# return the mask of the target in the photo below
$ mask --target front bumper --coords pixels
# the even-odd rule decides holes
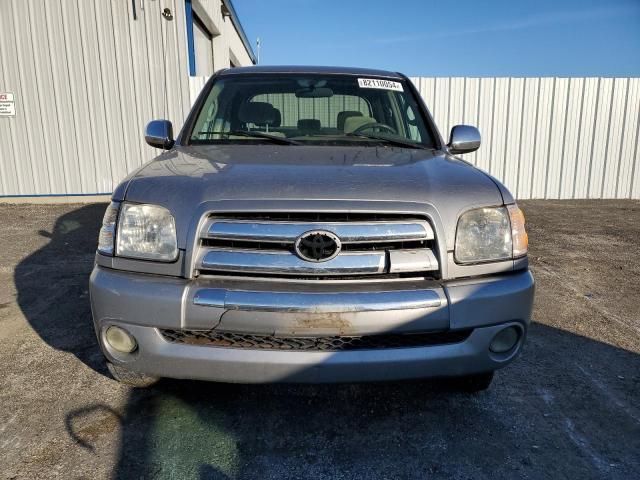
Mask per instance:
[[[120,363],[133,370],[156,376],[247,383],[290,382],[350,382],[452,376],[492,371],[506,365],[516,357],[522,346],[531,315],[534,286],[533,278],[528,270],[512,274],[448,282],[404,282],[312,285],[268,282],[236,282],[229,280],[189,280],[123,272],[96,266],[91,277],[91,299],[94,322],[102,349],[110,361]],[[458,343],[418,347],[329,352],[313,351],[284,351],[218,347],[171,343],[160,334],[160,328],[173,329],[217,330],[269,335],[340,335],[344,336],[468,329],[474,329],[467,339]],[[104,330],[111,325],[119,325],[131,333],[138,341],[138,349],[132,354],[123,355],[113,350],[104,340]],[[509,325],[515,325],[522,333],[517,346],[505,354],[493,354],[488,347],[496,333]]]

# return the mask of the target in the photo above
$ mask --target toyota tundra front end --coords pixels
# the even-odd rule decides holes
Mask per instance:
[[[91,302],[96,333],[114,378],[138,386],[166,377],[249,383],[278,382],[350,382],[435,377],[462,377],[471,391],[488,387],[494,371],[510,363],[522,349],[531,315],[535,281],[528,269],[525,218],[507,189],[497,180],[455,156],[478,149],[481,137],[473,127],[455,126],[448,144],[443,142],[425,106],[408,78],[394,72],[320,67],[246,67],[219,72],[209,80],[175,141],[169,121],[150,122],[146,134],[147,143],[168,150],[130,175],[115,191],[105,214],[91,280]]]

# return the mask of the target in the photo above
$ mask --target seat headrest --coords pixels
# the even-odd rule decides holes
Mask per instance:
[[[279,116],[279,112],[270,103],[264,102],[249,102],[241,104],[238,114],[239,120],[243,123],[252,123],[256,125],[267,125],[271,126],[274,125]]]
[[[354,117],[363,116],[362,112],[358,111],[342,111],[338,113],[337,118],[337,129],[340,130],[344,130],[345,120],[350,117]]]
[[[275,113],[275,117],[274,121],[270,126],[276,127],[280,127],[281,125],[281,118],[282,118],[280,110],[274,107]]]
[[[316,131],[320,130],[321,126],[320,120],[316,119],[299,119],[297,123],[298,129],[302,131]]]
[[[355,116],[346,118],[344,128],[344,133],[351,133],[360,127],[364,125],[372,123],[376,123],[376,119],[371,117],[365,116]]]

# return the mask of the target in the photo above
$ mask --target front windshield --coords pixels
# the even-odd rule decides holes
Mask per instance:
[[[215,81],[197,117],[190,135],[190,143],[224,143],[273,142],[295,144],[338,145],[352,144],[369,145],[391,144],[416,148],[435,148],[435,143],[429,132],[417,103],[406,82],[371,77],[344,75],[327,75],[261,74],[257,75],[233,75],[221,77]]]

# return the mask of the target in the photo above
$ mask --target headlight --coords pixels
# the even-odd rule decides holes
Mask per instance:
[[[98,251],[103,254],[109,255],[113,255],[114,249],[114,236],[119,204],[113,201],[107,208],[104,215],[101,229],[100,230],[98,244]]]
[[[457,262],[462,263],[471,263],[506,260],[526,255],[528,246],[528,240],[524,225],[524,216],[519,208],[515,204],[507,207],[482,208],[466,212],[458,220],[454,255]]]
[[[118,223],[116,255],[120,256],[163,261],[174,261],[177,257],[178,253],[174,218],[166,208],[154,205],[138,204],[126,204],[122,205]]]

